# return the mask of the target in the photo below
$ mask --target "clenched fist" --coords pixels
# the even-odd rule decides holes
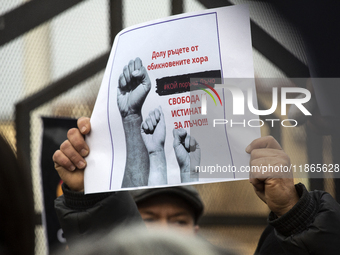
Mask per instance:
[[[147,72],[145,68],[142,64],[141,59],[137,57],[134,61],[132,59],[123,69],[123,73],[119,77],[118,83],[117,100],[118,107],[121,115],[123,119],[129,118],[134,116],[137,117],[141,116],[141,112],[142,106],[149,91],[151,87],[151,83]]]
[[[164,147],[166,131],[164,116],[161,108],[159,107],[149,113],[149,115],[144,121],[142,124],[141,131],[142,137],[149,154],[164,150]]]
[[[255,140],[246,148],[246,152],[251,154],[250,165],[255,170],[250,173],[250,180],[258,197],[266,203],[271,211],[273,211],[277,216],[281,216],[290,210],[297,202],[299,198],[294,185],[293,174],[291,171],[284,171],[290,169],[290,160],[287,154],[282,149],[279,143],[271,136],[266,136]],[[267,171],[261,171],[265,169]]]
[[[194,137],[190,137],[185,129],[179,128],[181,129],[174,129],[173,134],[174,138],[173,145],[176,157],[180,168],[181,174],[181,183],[185,182],[198,181],[198,172],[195,171],[195,167],[200,164],[201,155],[200,148],[198,143]]]

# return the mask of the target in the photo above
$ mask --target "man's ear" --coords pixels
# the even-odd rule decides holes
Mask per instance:
[[[198,225],[194,225],[194,234],[198,234],[199,228],[199,226]]]

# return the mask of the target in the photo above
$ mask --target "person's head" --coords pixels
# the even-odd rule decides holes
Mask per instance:
[[[34,212],[32,191],[30,189],[28,179],[28,175],[23,166],[19,166],[16,156],[12,149],[2,136],[0,134],[0,160],[1,164],[0,171],[0,204],[1,208],[0,213],[0,254],[34,254]]]
[[[144,227],[136,226],[132,226],[128,228],[116,229],[112,232],[103,236],[92,237],[89,239],[80,239],[72,248],[72,255],[94,255],[98,254],[105,255],[113,254],[128,255],[147,255],[151,254],[174,255],[180,254],[183,255],[195,255],[199,254],[210,255],[228,255],[237,254],[230,250],[223,250],[213,246],[209,243],[199,238],[186,235],[177,231],[170,230],[165,232],[163,229],[153,229],[148,231]],[[57,254],[63,254],[66,252],[62,251]]]
[[[177,186],[179,187],[160,188],[137,190],[131,192],[132,195],[137,205],[139,211],[147,227],[160,227],[165,228],[174,227],[182,231],[189,233],[197,233],[198,229],[198,221],[203,212],[204,206],[197,190],[191,186]]]

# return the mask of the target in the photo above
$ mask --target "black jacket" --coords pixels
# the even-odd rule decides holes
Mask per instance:
[[[287,213],[278,219],[272,212],[268,218],[268,226],[262,234],[255,252],[256,255],[307,254],[324,254],[331,255],[340,254],[340,206],[328,193],[321,191],[308,192],[303,184],[297,184],[296,189],[300,197],[299,202]],[[57,214],[66,238],[69,244],[75,239],[89,236],[93,234],[111,230],[114,228],[130,224],[143,223],[137,208],[128,192],[104,193],[98,194],[84,195],[83,193],[73,192],[64,186],[64,195],[56,199],[55,204]]]
[[[272,212],[269,214],[268,221],[269,224],[262,234],[257,247],[255,254],[267,255],[268,254],[274,255],[293,254],[306,255],[304,254],[327,255],[340,254],[340,205],[333,199],[331,195],[323,191],[318,191],[308,192],[303,184],[297,184],[295,186],[300,198],[297,204],[286,214],[279,218]]]
[[[143,224],[143,221],[131,196],[128,192],[104,193],[85,195],[80,192],[73,192],[63,185],[63,190],[64,194],[55,200],[55,207],[58,218],[69,246],[75,241],[85,238],[89,238],[95,235],[101,235],[111,231],[114,228],[127,226],[133,224]]]

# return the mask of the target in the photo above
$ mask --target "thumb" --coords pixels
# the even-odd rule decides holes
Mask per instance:
[[[184,129],[180,128],[181,129],[173,129],[174,142],[173,143],[174,147],[178,147],[177,146],[182,144],[185,139],[187,135],[187,133]]]
[[[254,190],[256,194],[262,201],[266,203],[265,194],[265,182],[261,180],[255,178],[251,178],[250,181],[250,182],[253,186]]]
[[[249,144],[246,149],[246,152],[250,154],[252,150],[257,149],[266,148],[277,149],[282,150],[282,148],[278,142],[271,136],[266,136],[264,137],[263,137],[256,139]]]
[[[82,135],[86,135],[87,134],[91,131],[91,127],[90,118],[86,117],[82,117],[78,119],[77,122],[78,129],[79,129]]]
[[[199,145],[195,138],[194,137],[190,137],[189,142],[190,140],[190,152],[193,151],[198,150],[196,149],[200,149],[199,146]]]
[[[132,76],[137,79],[143,79],[147,77],[147,72],[144,66],[141,66],[139,69],[135,70],[132,72]]]

